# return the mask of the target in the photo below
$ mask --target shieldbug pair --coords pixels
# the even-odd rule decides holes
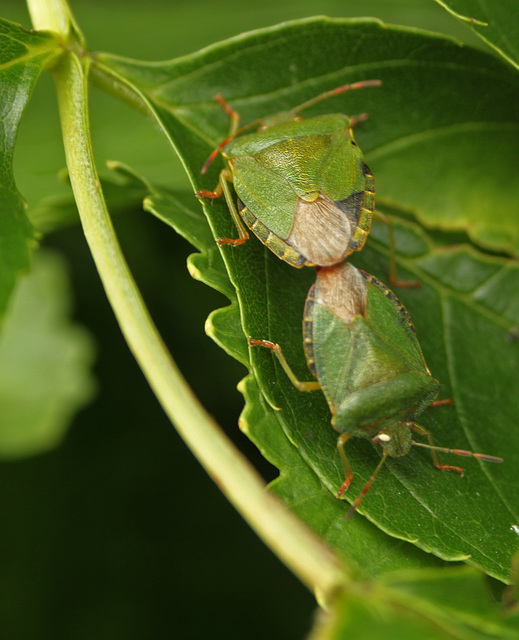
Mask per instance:
[[[431,434],[414,420],[429,406],[447,403],[435,400],[440,387],[427,368],[410,316],[394,294],[377,279],[345,262],[349,255],[362,249],[369,233],[374,212],[375,181],[353,136],[353,126],[367,116],[326,115],[301,120],[299,112],[320,101],[347,91],[381,85],[377,79],[340,87],[320,95],[287,112],[253,122],[239,129],[239,115],[220,95],[216,98],[231,118],[231,133],[213,152],[204,166],[203,173],[219,152],[228,164],[220,173],[218,186],[212,191],[199,191],[198,197],[217,198],[223,194],[239,234],[238,239],[220,238],[219,244],[241,245],[250,237],[244,224],[280,258],[295,267],[317,266],[317,279],[307,295],[303,324],[303,340],[307,363],[316,380],[303,383],[296,378],[284,357],[280,346],[270,341],[250,339],[248,345],[270,347],[293,383],[301,392],[322,389],[331,411],[333,427],[340,433],[337,444],[346,475],[337,496],[347,491],[353,476],[343,445],[352,437],[368,438],[382,447],[382,457],[372,476],[351,508],[347,518],[356,510],[387,457],[405,456],[413,445],[430,448],[435,468],[463,473],[462,468],[440,463],[437,450],[500,463],[500,458],[462,450],[434,446]],[[391,246],[390,282],[415,287],[415,283],[400,283],[395,276],[394,251]],[[428,438],[428,444],[413,440],[412,433]],[[237,197],[237,208],[228,183],[233,184]],[[247,134],[243,132],[257,124],[258,131]]]

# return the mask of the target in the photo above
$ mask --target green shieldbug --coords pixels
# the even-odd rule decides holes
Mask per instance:
[[[306,300],[303,323],[303,341],[307,363],[317,381],[302,382],[296,378],[285,359],[279,345],[265,340],[248,340],[251,346],[265,346],[271,348],[294,385],[301,391],[322,390],[332,413],[332,426],[340,433],[337,443],[345,471],[345,479],[338,493],[338,497],[347,490],[353,477],[343,446],[352,437],[368,438],[382,447],[382,457],[375,471],[348,513],[349,518],[371,485],[387,456],[398,457],[407,455],[412,445],[430,448],[435,468],[463,473],[460,467],[441,464],[436,451],[475,457],[486,461],[501,462],[500,458],[463,450],[435,447],[430,432],[414,421],[428,406],[445,404],[450,401],[434,401],[439,391],[439,384],[428,370],[409,314],[393,293],[376,278],[344,262],[337,266],[317,269],[317,282],[311,287]],[[412,432],[428,438],[428,444],[412,440]]]
[[[370,80],[340,87],[322,94],[286,112],[253,122],[238,130],[239,114],[229,106],[221,96],[215,96],[231,118],[231,133],[210,156],[203,169],[202,174],[220,151],[228,164],[220,173],[218,185],[214,191],[200,190],[197,197],[216,198],[223,194],[239,234],[238,239],[220,238],[219,244],[240,245],[250,237],[242,221],[279,257],[295,267],[337,264],[354,251],[361,250],[369,233],[374,209],[374,179],[353,136],[352,128],[358,122],[365,119],[365,115],[354,117],[338,114],[303,119],[296,114],[316,103],[346,91],[381,85],[379,80]],[[229,188],[229,182],[233,183],[238,199],[238,211]],[[257,124],[261,125],[257,132],[239,135],[245,130]]]

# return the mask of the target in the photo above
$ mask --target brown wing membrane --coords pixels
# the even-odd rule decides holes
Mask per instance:
[[[336,266],[324,268],[318,268],[314,295],[316,303],[325,307],[347,324],[350,325],[354,317],[365,314],[367,299],[367,291],[366,278],[362,273],[347,262],[344,262]]]
[[[352,223],[347,214],[334,202],[321,194],[312,203],[299,199],[295,213],[293,226],[287,242],[299,251],[306,259],[309,264],[315,264],[323,266],[330,266],[339,262],[350,252],[350,245],[353,232]]]

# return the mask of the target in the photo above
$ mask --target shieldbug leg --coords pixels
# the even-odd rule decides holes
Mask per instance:
[[[379,86],[382,84],[380,80],[369,80],[365,81],[360,81],[355,83],[343,85],[332,90],[327,91],[313,98],[290,110],[294,115],[305,109],[331,97],[348,91],[371,87]]]
[[[230,119],[230,127],[228,136],[213,150],[204,164],[200,173],[205,174],[217,155],[220,153],[227,143],[231,141],[236,135],[238,131],[239,124],[241,117],[238,111],[234,110],[225,100],[220,94],[216,94],[214,98],[222,107]]]
[[[223,194],[235,225],[238,231],[239,237],[235,239],[229,238],[219,238],[217,241],[219,245],[228,244],[235,246],[241,245],[249,239],[249,235],[243,223],[234,203],[231,192],[227,183],[232,182],[232,173],[227,169],[223,169],[219,175],[219,182],[217,186],[213,191],[201,190],[197,193],[197,197],[202,197],[212,199],[219,198]]]
[[[345,473],[345,479],[343,483],[337,492],[336,497],[339,498],[347,491],[353,478],[353,473],[352,471],[344,449],[346,443],[352,436],[344,432],[339,435],[337,439],[337,448],[339,452],[343,465]]]
[[[280,345],[267,340],[248,339],[249,346],[261,346],[269,348],[273,351],[280,364],[295,388],[296,388],[300,391],[311,391],[318,390],[322,387],[318,381],[300,381],[290,367],[285,358]]]
[[[230,119],[230,126],[229,133],[226,139],[220,143],[213,153],[214,153],[221,149],[231,140],[239,134],[261,123],[262,119],[257,119],[248,123],[239,129],[239,125],[241,117],[238,111],[232,108],[220,94],[216,94],[214,98],[223,108],[229,117]]]
[[[229,238],[218,238],[218,245],[229,244],[236,246],[241,245],[249,239],[249,234],[242,221],[241,217],[236,208],[229,186],[229,182],[232,182],[232,175],[230,171],[225,168],[220,174],[219,181],[232,218],[239,234],[239,238],[235,239]]]
[[[213,150],[202,167],[201,173],[205,174],[210,166],[217,156],[229,142],[239,134],[261,122],[261,120],[256,120],[251,122],[239,129],[239,125],[241,117],[238,111],[234,110],[220,94],[216,94],[214,98],[223,108],[229,117],[230,119],[230,127],[228,136]]]
[[[241,117],[239,113],[230,106],[226,101],[220,94],[215,94],[214,98],[222,107],[230,118],[230,123],[229,138],[233,137],[236,133],[239,127]]]
[[[436,446],[432,437],[429,431],[420,425],[411,422],[407,425],[412,431],[428,438],[428,444],[412,441],[412,445],[429,449],[432,456],[434,466],[440,470],[455,471],[463,478],[464,470],[460,467],[449,465],[445,465],[441,463],[437,454],[438,451],[446,453],[450,453],[467,457],[472,457],[489,462],[503,462],[502,458],[460,449],[453,449]]]
[[[389,281],[392,286],[403,288],[417,288],[421,287],[421,282],[417,280],[404,281],[397,278],[396,253],[393,227],[390,218],[384,214],[378,211],[374,211],[374,217],[378,220],[386,225],[388,230],[389,247],[390,253]]]
[[[381,459],[371,477],[368,481],[359,495],[354,502],[346,515],[344,519],[347,520],[352,516],[360,504],[362,500],[370,488],[377,476],[387,457],[388,453],[383,449],[383,454]]]
[[[369,117],[370,116],[366,113],[360,113],[362,114],[355,115],[350,117],[350,127],[353,128],[358,124],[366,121]]]
[[[448,399],[436,400],[430,403],[429,407],[433,407],[450,406],[454,404],[453,400],[449,398]]]

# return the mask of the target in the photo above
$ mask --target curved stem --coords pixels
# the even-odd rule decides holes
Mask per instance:
[[[57,94],[68,168],[71,182],[86,237],[106,292],[129,346],[168,416],[175,424],[180,434],[211,476],[260,536],[307,586],[322,593],[326,599],[345,580],[336,558],[320,540],[277,499],[266,491],[264,483],[250,464],[235,448],[201,406],[176,367],[151,320],[120,249],[105,203],[95,165],[90,139],[87,105],[87,84],[88,60],[67,52],[53,71]]]

